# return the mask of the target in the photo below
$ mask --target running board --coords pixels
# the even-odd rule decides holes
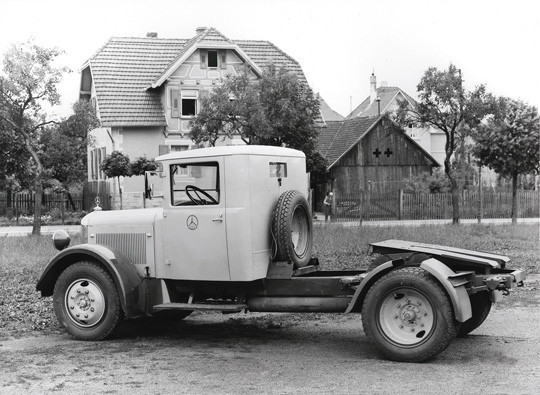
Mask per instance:
[[[247,305],[243,304],[229,304],[207,303],[166,303],[153,306],[153,310],[194,310],[211,311],[234,312],[239,312],[248,307]]]

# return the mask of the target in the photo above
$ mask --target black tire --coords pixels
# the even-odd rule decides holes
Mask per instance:
[[[299,191],[291,190],[283,193],[279,198],[274,213],[272,223],[272,233],[275,245],[275,255],[274,259],[280,261],[287,261],[293,264],[296,269],[308,265],[311,259],[312,249],[312,219],[310,213],[309,205],[305,197]]]
[[[457,332],[457,326],[451,301],[440,283],[429,273],[419,267],[406,267],[390,272],[379,279],[369,290],[364,300],[362,311],[362,321],[365,332],[368,338],[388,359],[401,362],[422,362],[433,358],[445,349],[455,337]]]
[[[477,328],[483,323],[489,314],[492,304],[490,297],[488,292],[479,292],[481,293],[471,294],[470,299],[472,310],[472,317],[468,320],[462,323],[458,332],[458,337],[464,337]]]
[[[121,323],[123,316],[117,288],[110,274],[102,267],[94,262],[83,261],[71,265],[61,273],[55,285],[53,302],[56,315],[60,323],[73,338],[80,340],[102,340],[113,334]]]

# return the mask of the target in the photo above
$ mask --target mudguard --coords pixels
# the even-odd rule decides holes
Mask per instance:
[[[99,262],[105,267],[112,277],[117,287],[122,308],[127,318],[134,318],[145,314],[146,304],[146,298],[145,283],[128,257],[116,250],[102,245],[90,244],[82,244],[65,249],[60,252],[49,262],[35,288],[41,292],[41,296],[50,296],[53,294],[55,283],[62,272],[69,266],[74,263],[87,260]]]
[[[451,300],[454,310],[456,321],[463,322],[472,317],[472,312],[470,300],[464,283],[457,281],[451,282],[450,279],[457,279],[459,276],[444,264],[433,258],[423,261],[420,265],[421,268],[427,271],[437,279],[445,289]],[[395,260],[391,260],[378,266],[367,274],[359,285],[349,304],[345,313],[349,313],[352,311],[359,311],[364,298],[372,284],[385,274],[395,268],[404,265],[404,261],[400,259]]]

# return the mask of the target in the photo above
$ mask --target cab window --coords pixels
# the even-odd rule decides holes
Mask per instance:
[[[220,200],[219,177],[219,168],[217,162],[209,162],[205,163],[172,164],[170,168],[171,180],[171,203],[175,206],[210,205],[218,205]]]

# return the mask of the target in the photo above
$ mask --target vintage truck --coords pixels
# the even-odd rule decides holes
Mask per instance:
[[[523,284],[524,273],[506,267],[509,259],[504,256],[433,245],[393,240],[371,243],[374,259],[367,270],[327,271],[312,253],[313,235],[312,212],[307,200],[308,186],[304,154],[296,150],[278,147],[240,146],[206,148],[163,155],[155,159],[160,166],[153,180],[163,181],[160,207],[135,210],[92,212],[81,223],[86,229],[87,243],[66,248],[69,243],[67,233],[61,231],[52,236],[59,252],[49,263],[36,286],[43,296],[53,296],[54,308],[59,321],[76,340],[99,340],[110,336],[124,319],[165,315],[170,319],[183,319],[196,310],[230,312],[298,312],[361,313],[363,329],[369,339],[387,358],[397,361],[419,362],[431,359],[444,350],[456,336],[465,335],[479,326],[486,318],[492,305],[512,288]]]

